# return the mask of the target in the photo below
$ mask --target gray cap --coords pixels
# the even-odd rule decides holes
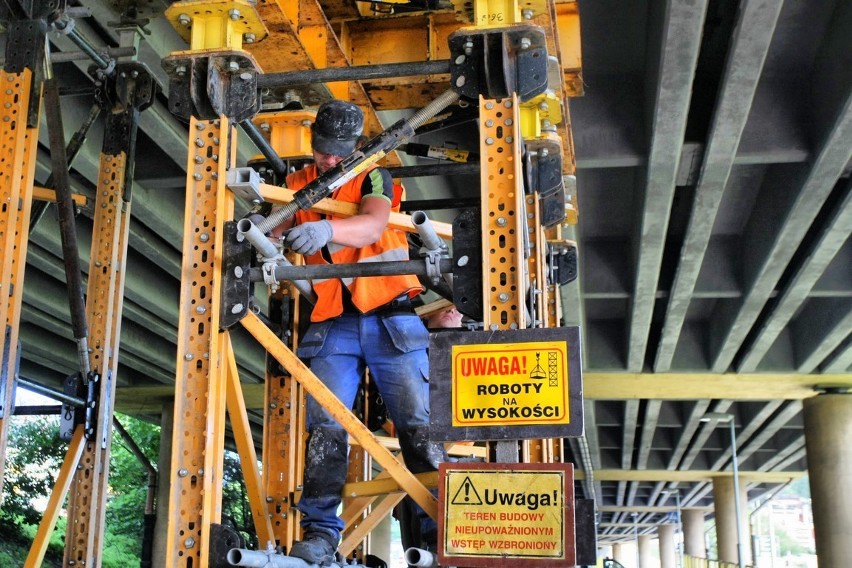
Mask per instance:
[[[364,115],[360,108],[352,103],[340,100],[332,100],[322,104],[318,109],[315,121],[311,128],[312,138],[312,147],[316,150],[323,153],[338,156],[348,156],[354,151],[357,140],[363,131],[364,121]]]

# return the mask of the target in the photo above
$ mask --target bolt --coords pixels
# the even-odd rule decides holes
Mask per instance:
[[[200,121],[196,123],[196,126],[197,130],[201,131],[205,129],[206,127],[206,123],[201,121]]]
[[[191,17],[187,14],[183,13],[179,15],[178,20],[179,23],[184,26],[189,26],[191,22]]]
[[[198,476],[203,476],[204,474],[204,470],[200,468],[198,471]]]
[[[547,102],[545,101],[543,101],[538,105],[539,109],[543,111],[548,110],[549,106]]]
[[[491,137],[487,137],[485,141],[485,142],[487,145],[491,145],[494,143],[494,139]]]
[[[228,66],[228,70],[233,73],[239,71],[239,63],[236,61],[229,61]]]
[[[277,408],[277,403],[273,402],[269,403],[269,409],[273,409]]]
[[[130,74],[132,78],[137,78],[139,74],[138,71],[134,70],[130,72]]]
[[[266,501],[267,503],[271,503],[273,502],[273,498],[269,496],[266,497]]]
[[[178,470],[178,476],[181,477],[186,477],[188,474],[188,470],[184,468],[182,468]]]
[[[462,267],[463,267],[467,265],[469,261],[469,257],[466,255],[464,255],[458,259],[457,266]]]
[[[200,305],[196,307],[196,313],[200,314],[204,314],[206,311],[206,307]]]
[[[175,71],[176,75],[180,76],[184,76],[185,75],[187,70],[186,66],[180,65],[175,67]]]
[[[533,19],[534,11],[528,8],[523,10],[522,11],[522,17],[527,20]]]
[[[234,268],[234,273],[237,278],[241,278],[243,275],[243,271],[242,267],[238,266]]]
[[[200,242],[208,242],[210,237],[209,238],[209,234],[205,233],[201,233],[198,238],[202,241]]]
[[[462,75],[456,79],[456,86],[458,87],[462,87],[465,83],[466,80],[464,76]]]
[[[472,54],[473,46],[474,46],[473,42],[471,38],[467,38],[464,44],[463,45],[465,55],[469,56]]]
[[[546,148],[541,148],[540,153],[540,157],[547,157],[549,154],[549,150]]]
[[[236,20],[240,18],[240,11],[236,9],[230,9],[228,13],[230,17],[232,20]]]
[[[496,223],[498,227],[503,227],[507,226],[507,222],[506,218],[502,217],[498,217],[500,218],[497,218]]]
[[[513,107],[512,106],[512,101],[510,100],[506,100],[504,103],[504,107],[509,108]]]
[[[218,178],[218,174],[217,172],[213,172],[211,173],[211,177],[213,180],[217,180]]]
[[[251,33],[245,33],[243,36],[243,41],[248,44],[251,44],[255,42],[256,38],[255,34]]]
[[[312,125],[311,121],[307,120],[303,120],[300,124],[304,127],[309,127]]]
[[[501,293],[498,295],[498,299],[499,301],[504,303],[508,301],[509,299],[509,295],[506,293]]]
[[[200,164],[204,161],[204,158],[202,156],[198,155],[196,155],[194,159],[195,163]]]
[[[531,43],[530,39],[526,37],[522,37],[520,40],[520,48],[521,50],[525,50],[529,48],[531,44]]]
[[[493,331],[497,331],[499,328],[497,324],[491,324],[489,327],[489,329]]]
[[[238,314],[244,310],[244,305],[240,303],[236,303],[231,309],[231,313],[234,314]]]
[[[195,181],[200,181],[202,178],[203,177],[201,173],[194,173],[193,175],[193,179],[197,180]]]
[[[264,132],[269,132],[271,127],[270,128],[270,124],[266,122],[262,123],[261,123],[259,127]]]
[[[490,119],[485,122],[485,125],[490,128],[491,127],[492,127],[494,123],[493,120]]]
[[[203,147],[205,143],[204,142],[201,138],[196,138],[195,143],[196,146],[199,147]]]
[[[507,136],[505,140],[507,144],[509,144],[513,143],[514,140],[512,136]]]
[[[486,109],[490,110],[493,109],[494,106],[492,102],[488,102],[487,104],[486,102]]]
[[[513,121],[511,118],[507,118],[505,121],[505,125],[507,126],[511,126],[513,125]]]
[[[466,56],[464,55],[460,55],[455,59],[455,63],[456,65],[460,65],[466,60]]]
[[[244,72],[239,75],[240,79],[244,81],[248,81],[252,79],[252,74],[248,72]]]
[[[185,540],[184,544],[186,548],[190,548],[194,547],[195,543],[195,542],[194,538],[190,537]]]
[[[193,358],[193,354],[189,353],[187,353],[184,355],[184,359],[187,361],[191,361]]]

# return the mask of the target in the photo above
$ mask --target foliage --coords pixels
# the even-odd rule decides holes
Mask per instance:
[[[21,565],[28,552],[42,515],[41,510],[53,489],[55,478],[67,450],[67,443],[59,439],[57,416],[17,417],[10,422],[4,491],[5,496],[0,513],[0,567]],[[127,443],[114,431],[110,459],[109,493],[105,515],[106,520],[102,561],[103,568],[124,568],[138,564],[143,536],[146,495],[148,488],[148,471],[131,451]],[[242,534],[249,547],[256,547],[256,536],[238,455],[226,451],[223,472],[222,521]],[[158,462],[160,427],[120,414],[119,419],[127,432],[151,463]],[[43,567],[61,566],[64,543],[65,518],[61,516],[52,537]],[[168,503],[159,503],[159,507],[167,507]]]
[[[34,505],[34,500],[41,498],[46,499],[52,490],[55,480],[51,472],[57,471],[61,463],[66,445],[59,437],[58,426],[59,420],[57,416],[30,416],[28,417],[17,417],[9,423],[5,476],[3,505],[0,511],[0,519],[9,524],[37,524],[40,520],[41,514]]]
[[[781,493],[792,493],[807,499],[810,499],[810,491],[809,478],[805,476],[795,480],[795,481],[786,489]]]

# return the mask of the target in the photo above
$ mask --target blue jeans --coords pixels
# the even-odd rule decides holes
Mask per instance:
[[[398,430],[425,430],[429,423],[428,347],[428,332],[416,314],[401,313],[397,315],[356,315],[346,314],[334,319],[312,324],[301,341],[297,353],[301,358],[310,359],[310,368],[345,406],[351,409],[366,368],[370,368],[371,375],[388,409],[390,416]],[[324,451],[310,451],[310,441],[306,458],[305,490],[298,504],[303,516],[302,527],[307,530],[318,530],[338,537],[345,525],[336,513],[341,501],[340,492],[347,471],[327,471],[323,462],[340,465],[340,456],[330,460]],[[307,397],[307,423],[308,432],[337,432],[346,439],[341,425],[311,397]],[[425,449],[402,450],[406,461],[423,461],[424,456],[405,455],[426,453]],[[319,479],[308,479],[310,471],[315,473]]]

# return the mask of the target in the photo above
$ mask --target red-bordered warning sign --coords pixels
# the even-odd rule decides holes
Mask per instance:
[[[494,568],[549,566],[571,566],[575,565],[573,466],[569,464],[525,464],[481,463],[459,464],[446,463],[440,465],[439,498],[443,519],[439,526],[439,558],[441,565],[453,565]]]

